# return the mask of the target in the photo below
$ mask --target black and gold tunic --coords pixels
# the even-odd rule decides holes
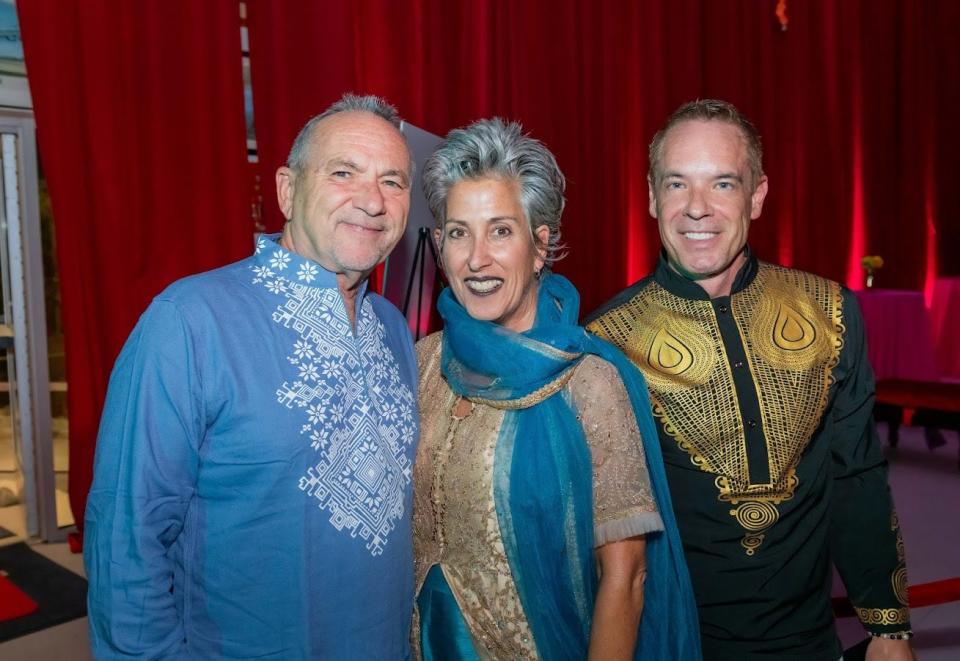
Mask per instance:
[[[705,659],[837,659],[840,655],[830,604],[831,560],[838,568],[862,623],[871,633],[898,633],[910,629],[903,545],[887,482],[887,471],[872,422],[874,379],[866,357],[862,319],[852,294],[834,282],[806,273],[759,262],[752,256],[738,274],[730,296],[711,299],[702,288],[671,270],[663,256],[654,274],[621,293],[592,316],[587,328],[618,345],[645,374],[658,427],[673,501],[698,604]]]

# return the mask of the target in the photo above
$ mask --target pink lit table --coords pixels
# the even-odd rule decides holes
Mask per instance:
[[[921,292],[905,290],[868,289],[856,292],[863,314],[868,344],[868,355],[878,381],[889,379],[920,381],[937,381],[940,375],[936,361],[930,317]]]
[[[960,380],[960,277],[948,277],[935,280],[931,312],[931,319],[936,357],[940,374],[945,378],[951,380]]]

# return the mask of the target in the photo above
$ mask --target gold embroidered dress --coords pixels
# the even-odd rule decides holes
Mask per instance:
[[[862,320],[853,295],[831,280],[757,261],[752,255],[736,277],[731,295],[712,299],[699,286],[674,272],[662,257],[655,273],[622,293],[592,316],[588,329],[620,347],[645,375],[661,442],[669,485],[699,608],[704,659],[794,658],[836,660],[840,653],[830,608],[831,559],[837,564],[864,627],[879,634],[909,630],[904,553],[887,483],[886,468],[872,422],[874,380],[866,358]]]
[[[441,333],[423,339],[417,346],[420,383],[421,438],[414,470],[414,498],[413,521],[416,592],[432,566],[439,564],[466,621],[476,653],[483,659],[537,659],[536,649],[512,576],[501,537],[493,496],[494,455],[505,410],[460,399],[448,388],[440,369]],[[595,542],[596,546],[664,529],[650,490],[641,441],[630,402],[616,369],[604,360],[588,354],[572,372],[572,376],[554,396],[566,397],[573,404],[584,430],[592,459]],[[415,650],[420,639],[416,617],[413,636]]]

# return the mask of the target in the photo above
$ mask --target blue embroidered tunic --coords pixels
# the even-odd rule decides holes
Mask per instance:
[[[364,290],[357,298],[356,331],[352,329],[333,274],[277,245],[275,237],[261,237],[252,258],[175,283],[153,301],[126,343],[112,374],[98,439],[94,478],[85,518],[85,552],[92,650],[97,658],[274,658],[401,659],[407,656],[413,590],[410,522],[412,464],[417,436],[415,356],[405,320],[389,302]]]

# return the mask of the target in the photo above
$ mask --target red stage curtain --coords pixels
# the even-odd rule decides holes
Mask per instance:
[[[559,267],[580,287],[586,312],[647,271],[657,255],[657,228],[646,212],[646,144],[667,113],[689,98],[728,98],[755,119],[764,137],[772,192],[751,239],[760,256],[855,284],[862,253],[880,254],[888,261],[877,281],[882,286],[919,289],[935,274],[960,274],[953,250],[960,242],[960,218],[947,203],[960,167],[960,125],[952,115],[960,104],[960,50],[953,44],[960,25],[960,4],[949,0],[807,0],[788,2],[789,30],[782,31],[774,14],[776,0],[628,0],[590,3],[577,0],[430,0],[282,1],[247,0],[261,180],[267,230],[280,229],[272,181],[300,125],[346,91],[380,93],[395,102],[408,121],[438,134],[477,118],[498,114],[519,121],[554,150],[569,180],[564,232],[572,253]],[[43,160],[54,205],[66,340],[71,434],[71,498],[77,520],[81,520],[98,418],[110,365],[150,297],[180,275],[223,264],[248,253],[250,235],[249,178],[245,165],[237,1],[32,0],[18,3]]]
[[[564,232],[572,254],[558,266],[580,287],[586,312],[649,270],[658,249],[657,227],[647,214],[646,148],[653,133],[669,112],[688,99],[710,97],[728,98],[754,119],[764,137],[770,189],[765,212],[754,228],[751,241],[762,258],[814,271],[857,286],[863,281],[859,261],[863,254],[881,254],[887,262],[877,281],[881,286],[922,289],[938,263],[941,275],[960,271],[947,246],[960,245],[960,219],[946,203],[960,166],[952,156],[960,147],[958,124],[950,115],[960,102],[960,50],[952,44],[960,27],[960,3],[944,0],[919,3],[908,0],[807,0],[788,3],[789,27],[783,32],[775,15],[776,0],[627,0],[616,2],[478,0],[466,3],[431,0],[309,3],[249,1],[252,68],[261,174],[269,182],[300,126],[345,91],[380,94],[395,102],[406,119],[438,135],[478,117],[497,115],[519,120],[555,152],[569,182]],[[277,230],[281,219],[267,195],[267,225]],[[937,231],[939,259],[928,243],[931,230]]]
[[[37,124],[39,145],[55,216],[62,312],[65,330],[70,430],[70,496],[74,517],[81,524],[90,481],[95,438],[110,369],[126,337],[152,297],[175,278],[237,260],[252,249],[240,55],[239,12],[236,0],[91,1],[33,0],[17,3]]]

